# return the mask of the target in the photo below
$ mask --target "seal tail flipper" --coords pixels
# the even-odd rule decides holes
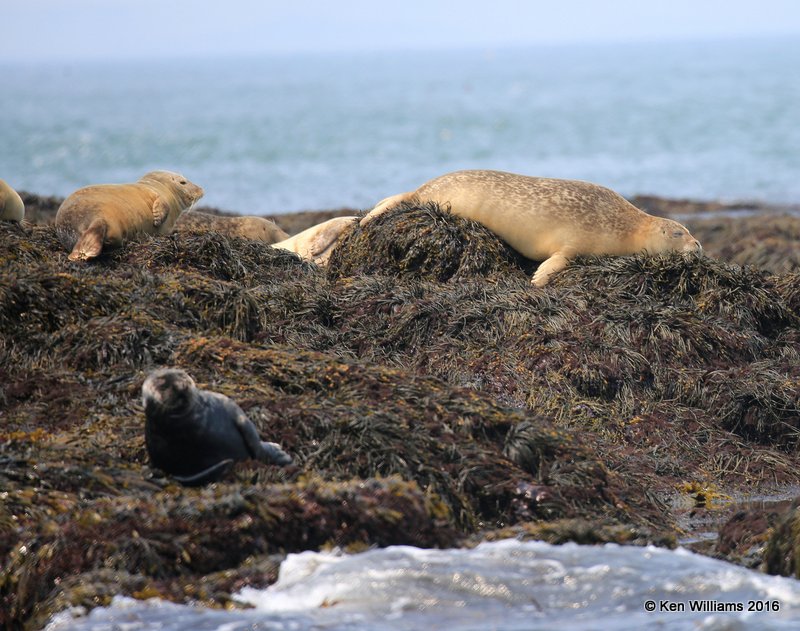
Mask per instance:
[[[360,220],[360,225],[364,226],[378,216],[393,208],[403,202],[412,200],[415,196],[415,192],[406,192],[388,197],[382,200]]]
[[[106,221],[101,218],[95,218],[79,238],[68,257],[68,259],[73,261],[82,260],[87,260],[98,256],[101,252],[108,228]]]
[[[198,486],[218,480],[228,472],[234,463],[234,459],[225,459],[196,474],[189,476],[183,476],[173,475],[173,477],[185,486]]]
[[[278,444],[270,442],[262,441],[261,443],[263,450],[263,461],[273,463],[280,466],[284,466],[292,463],[293,459],[287,453],[282,450]]]
[[[339,238],[348,225],[352,223],[356,218],[354,217],[341,217],[327,222],[324,228],[315,235],[309,247],[309,254],[314,259],[320,258],[335,246]]]

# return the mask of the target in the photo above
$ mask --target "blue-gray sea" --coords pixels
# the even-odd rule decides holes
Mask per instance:
[[[367,208],[390,194],[408,190],[444,172],[464,168],[493,168],[533,175],[585,179],[609,186],[626,195],[647,194],[675,197],[796,203],[800,196],[800,39],[556,46],[497,50],[273,55],[259,58],[29,64],[0,63],[0,176],[17,189],[62,196],[90,183],[133,181],[149,169],[179,170],[206,189],[204,204],[245,213],[262,214],[345,207]]]
[[[385,196],[412,188],[444,172],[464,168],[493,168],[534,175],[584,179],[610,186],[623,194],[790,203],[800,202],[800,39],[545,47],[509,50],[273,56],[258,58],[28,64],[0,64],[0,176],[17,189],[61,196],[90,183],[133,181],[152,168],[178,170],[207,190],[203,204],[245,213],[262,214],[346,207],[366,209]],[[243,613],[116,598],[111,607],[60,614],[49,626],[50,631],[340,629],[357,630],[446,629],[450,631],[546,629],[790,629],[800,624],[800,581],[768,576],[688,552],[613,546],[587,547],[510,541],[483,544],[476,549],[431,551],[397,547],[352,556],[315,553],[289,555],[277,584],[263,591],[245,589],[238,598],[256,607]]]

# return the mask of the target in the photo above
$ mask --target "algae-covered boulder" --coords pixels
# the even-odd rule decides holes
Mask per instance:
[[[800,300],[796,272],[776,274],[697,256],[580,257],[543,289],[530,286],[531,266],[484,228],[429,205],[386,214],[346,237],[324,269],[261,243],[193,231],[131,243],[88,264],[69,262],[50,225],[0,227],[0,627],[37,626],[60,607],[104,604],[113,593],[229,606],[231,592],[248,583],[264,585],[274,580],[277,564],[286,552],[335,546],[352,549],[401,543],[423,546],[459,545],[486,537],[519,536],[561,541],[673,544],[678,533],[674,496],[695,485],[716,485],[720,492],[799,484]],[[201,489],[186,489],[150,466],[145,448],[141,385],[149,371],[166,365],[186,369],[201,387],[224,393],[240,405],[265,439],[277,441],[293,456],[295,464],[284,469],[256,462],[239,463],[219,483]]]
[[[333,279],[364,274],[377,274],[448,282],[474,276],[486,276],[502,274],[523,274],[523,268],[531,265],[490,231],[479,223],[456,216],[434,202],[418,203],[403,202],[395,209],[378,217],[363,227],[358,226],[344,237],[328,261],[328,276]]]
[[[690,220],[687,225],[709,255],[741,265],[750,265],[776,273],[797,272],[800,268],[800,251],[797,246],[800,239],[800,221],[797,216],[777,213],[738,217],[724,217],[697,219]]]
[[[323,270],[266,246],[212,234],[178,234],[132,243],[89,264],[70,263],[55,244],[52,227],[36,226],[30,233],[9,228],[3,233],[0,303],[3,426],[0,430],[0,490],[5,498],[0,511],[2,625],[18,626],[68,604],[105,603],[112,591],[101,583],[112,579],[121,593],[142,597],[156,595],[175,600],[200,598],[211,604],[227,604],[226,586],[250,580],[249,561],[322,546],[418,545],[447,546],[483,529],[507,527],[521,522],[584,518],[654,530],[669,529],[669,519],[635,482],[618,478],[577,436],[558,428],[546,417],[398,364],[361,359],[347,344],[355,339],[342,311],[349,282],[330,283]],[[239,464],[223,481],[204,489],[185,489],[150,467],[145,449],[140,389],[146,374],[155,366],[179,366],[191,372],[200,385],[225,393],[240,404],[264,436],[282,443],[297,465],[283,469],[255,462]]]
[[[764,561],[767,545],[773,534],[773,529],[780,520],[786,513],[786,507],[777,502],[774,506],[752,507],[736,510],[731,516],[719,529],[718,536],[714,544],[712,551],[714,555],[738,564],[755,569],[760,569]]]
[[[764,565],[767,573],[800,578],[800,510],[796,505],[787,511],[777,523],[764,551]]]

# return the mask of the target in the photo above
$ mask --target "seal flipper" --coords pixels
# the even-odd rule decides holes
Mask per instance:
[[[261,446],[265,456],[268,460],[261,459],[261,460],[270,462],[280,466],[284,466],[292,463],[293,461],[292,457],[282,450],[277,443],[262,441]]]
[[[568,256],[561,252],[557,252],[541,263],[532,278],[532,284],[538,287],[542,287],[548,283],[551,275],[567,267],[569,260]]]
[[[185,486],[200,486],[218,480],[228,472],[234,463],[234,459],[225,459],[198,473],[188,476],[173,475],[173,477]]]
[[[240,408],[236,416],[236,425],[245,443],[247,450],[252,458],[256,459],[262,462],[277,464],[281,466],[288,464],[292,462],[292,458],[287,454],[275,443],[261,441],[257,431],[254,425]]]
[[[102,252],[103,243],[107,233],[108,225],[103,217],[98,217],[92,221],[88,227],[79,238],[68,257],[68,259],[73,261],[80,260],[86,260],[97,257]]]
[[[377,203],[374,208],[367,213],[364,217],[359,220],[362,227],[377,217],[405,201],[409,201],[420,202],[415,190],[403,193],[394,195],[384,199]]]
[[[352,224],[356,221],[354,217],[338,217],[321,224],[322,228],[312,239],[308,247],[308,254],[317,265],[325,265],[328,261],[333,250],[339,242],[339,238],[347,228],[348,224]]]
[[[309,253],[312,258],[316,259],[331,250],[337,243],[340,236],[344,230],[347,224],[353,222],[353,218],[343,217],[341,221],[333,220],[326,223],[325,227],[314,236],[309,248]]]
[[[168,206],[158,195],[152,205],[153,222],[153,226],[157,227],[161,226],[168,216],[170,210]]]

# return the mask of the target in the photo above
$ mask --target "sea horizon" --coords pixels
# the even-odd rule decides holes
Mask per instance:
[[[434,50],[316,53],[268,53],[208,58],[3,62],[8,88],[0,97],[0,144],[16,148],[0,155],[0,176],[19,189],[42,195],[64,195],[91,183],[133,181],[150,169],[178,170],[207,190],[201,204],[241,213],[268,214],[347,207],[365,209],[384,197],[413,188],[442,173],[465,168],[489,168],[542,176],[589,180],[613,188],[622,194],[727,201],[753,200],[784,205],[800,201],[800,157],[793,148],[800,145],[800,115],[794,105],[800,98],[800,37],[610,42]]]

